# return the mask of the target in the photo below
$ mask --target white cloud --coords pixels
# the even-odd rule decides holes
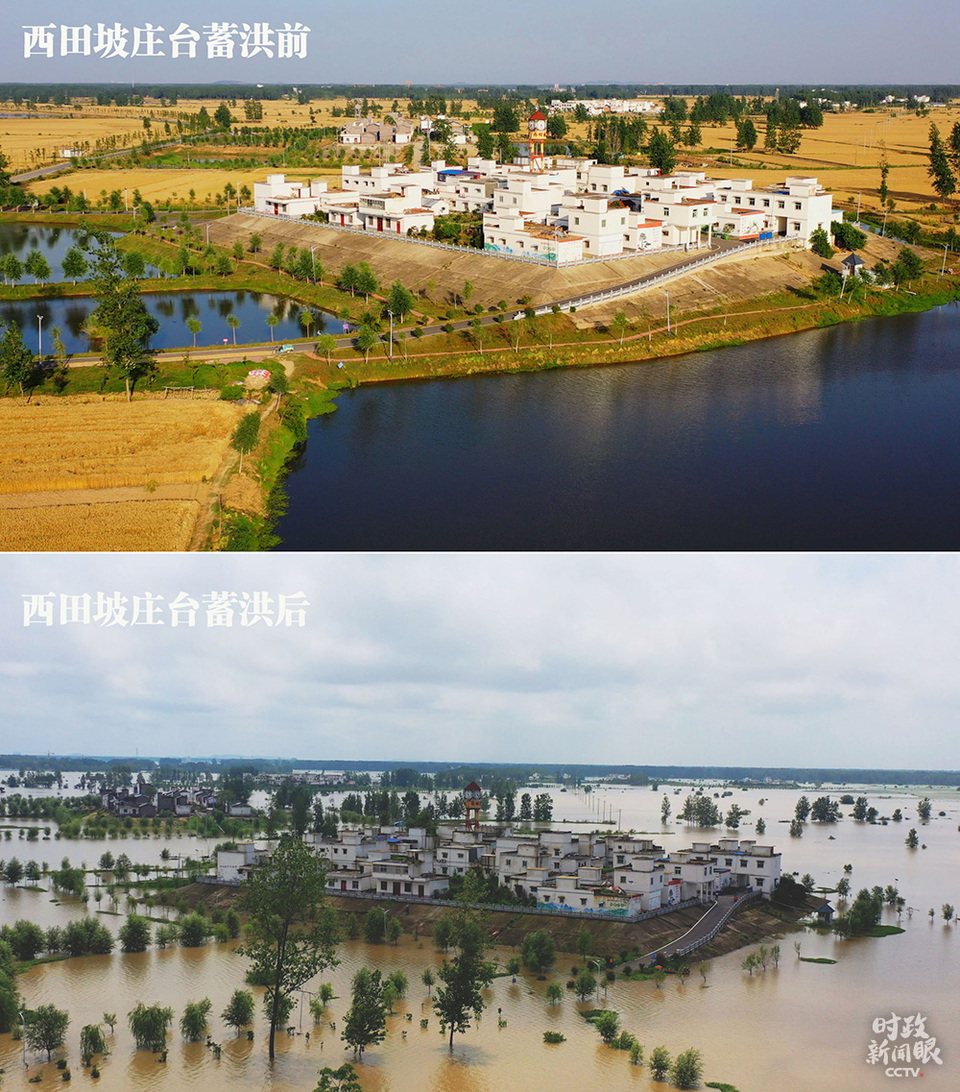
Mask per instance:
[[[0,584],[4,657],[0,664],[0,698],[16,749],[181,754],[239,753],[304,757],[805,765],[960,766],[960,748],[951,729],[960,689],[955,667],[960,647],[952,610],[960,583],[960,564],[954,556],[608,555],[454,555],[8,556]],[[213,590],[306,591],[311,604],[305,629],[22,627],[19,596],[39,589],[197,595]]]

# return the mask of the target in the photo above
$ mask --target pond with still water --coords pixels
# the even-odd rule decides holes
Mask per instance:
[[[156,349],[193,347],[194,337],[186,323],[191,319],[198,319],[202,327],[195,338],[197,348],[234,344],[234,331],[228,321],[231,316],[237,319],[236,340],[238,345],[274,340],[278,342],[305,336],[299,318],[302,305],[295,300],[258,292],[235,290],[145,293],[142,298],[149,312],[158,319],[160,326],[150,345]],[[52,346],[51,329],[59,327],[67,353],[87,352],[91,341],[84,332],[84,324],[97,302],[89,297],[72,298],[0,302],[0,320],[16,322],[22,331],[29,347],[36,351],[38,318],[42,317],[43,350],[48,353]],[[316,319],[310,330],[311,335],[327,332],[342,335],[352,327],[323,312],[315,311]],[[279,321],[272,331],[266,319],[275,315]]]

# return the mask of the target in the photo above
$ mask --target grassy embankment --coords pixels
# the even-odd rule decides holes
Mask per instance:
[[[635,962],[638,956],[658,950],[687,931],[702,915],[702,909],[692,907],[638,922],[601,920],[592,921],[560,915],[553,916],[525,913],[521,907],[514,911],[478,911],[479,917],[488,934],[498,946],[519,948],[525,936],[535,930],[545,930],[552,936],[559,953],[576,957],[578,938],[585,924],[591,933],[590,956],[614,960],[617,974],[622,975],[620,964],[631,965],[631,977],[638,977]],[[789,926],[764,900],[746,907],[733,917],[713,941],[690,957],[691,961],[699,963],[783,932]],[[449,912],[450,906],[405,902],[400,898],[376,903],[401,922],[404,932],[426,942],[438,918]],[[239,896],[238,888],[198,884],[181,889],[180,895],[193,910],[200,902],[209,907],[226,908],[236,903]],[[346,932],[349,918],[356,918],[362,934],[363,919],[370,910],[370,902],[331,895],[327,902],[337,911]]]

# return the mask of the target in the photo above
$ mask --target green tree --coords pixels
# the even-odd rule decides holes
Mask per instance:
[[[429,966],[421,973],[421,982],[427,987],[428,993],[428,997],[430,996],[432,987],[435,981],[435,977],[433,971]]]
[[[923,263],[916,253],[908,247],[904,246],[893,263],[889,267],[890,275],[895,285],[899,286],[913,281],[919,278],[923,272]],[[918,804],[918,813],[921,819],[925,821],[930,818],[930,801],[926,799]]]
[[[878,195],[882,206],[886,206],[887,200],[889,196],[888,179],[890,169],[885,150],[881,155],[879,166],[880,174],[880,185],[878,189]]]
[[[795,819],[801,823],[806,821],[810,813],[811,807],[809,799],[804,795],[798,799],[795,808]]]
[[[193,347],[196,348],[196,338],[202,327],[201,321],[196,316],[191,316],[187,318],[186,323],[188,329],[193,336]]]
[[[189,1042],[199,1041],[206,1036],[208,1027],[208,1017],[211,1010],[212,1004],[208,997],[195,1002],[189,1002],[185,1005],[183,1014],[180,1020],[180,1027],[183,1037]]]
[[[9,321],[0,340],[0,372],[8,386],[16,384],[22,397],[26,385],[32,378],[35,366],[33,356],[24,341],[16,322]],[[19,882],[20,876],[17,880],[8,882]]]
[[[354,977],[352,984],[352,1004],[347,1012],[341,1037],[354,1051],[354,1055],[362,1055],[367,1046],[381,1042],[386,1035],[386,1018],[389,1005],[385,996],[385,985],[382,980],[380,971],[361,968]]]
[[[173,1009],[157,1005],[146,1006],[142,1001],[127,1015],[130,1029],[138,1049],[160,1053],[165,1049],[167,1031],[173,1019]]]
[[[32,1013],[32,1018],[25,1024],[24,1037],[28,1048],[33,1051],[45,1051],[49,1062],[53,1051],[63,1046],[69,1021],[69,1014],[51,1004],[39,1005]]]
[[[266,322],[270,330],[271,344],[274,340],[274,329],[280,323],[280,318],[277,314],[273,312],[266,317]]]
[[[310,307],[302,307],[298,315],[298,320],[301,326],[305,331],[307,337],[309,338],[311,329],[316,320],[316,314]]]
[[[80,1037],[80,1050],[83,1066],[89,1066],[96,1055],[102,1055],[107,1053],[106,1045],[102,1030],[99,1024],[92,1024],[82,1027]]]
[[[236,332],[241,324],[240,318],[233,314],[227,316],[226,321],[232,332],[234,345],[236,345]]]
[[[386,935],[386,929],[387,913],[383,908],[371,907],[364,918],[364,933],[367,943],[382,943]]]
[[[249,248],[250,252],[256,254],[262,249],[262,236],[258,234],[255,234],[250,237],[249,244]]]
[[[358,329],[355,339],[356,347],[364,353],[364,357],[365,363],[368,362],[369,351],[380,343],[380,338],[376,331],[372,329],[369,325],[364,324]]]
[[[356,1078],[356,1073],[351,1064],[347,1063],[335,1070],[329,1067],[324,1067],[320,1072],[320,1080],[314,1092],[363,1092],[362,1086]]]
[[[387,295],[386,305],[388,310],[392,311],[395,321],[399,323],[413,310],[414,300],[414,295],[397,280],[391,287]]]
[[[845,221],[839,222],[835,221],[831,225],[831,230],[833,234],[835,243],[840,249],[853,250],[862,249],[866,243],[866,234],[858,229],[851,223]]]
[[[324,333],[318,338],[317,347],[317,351],[324,354],[329,365],[331,358],[331,354],[337,347],[337,339],[333,334]]]
[[[205,918],[197,913],[192,913],[185,916],[179,924],[181,945],[185,947],[198,947],[203,945],[209,933],[208,924]]]
[[[913,849],[918,848],[919,840],[917,832],[915,828],[911,828],[908,833],[905,842],[908,848]]]
[[[647,148],[647,155],[650,166],[658,169],[662,175],[670,175],[674,169],[676,162],[676,148],[671,138],[657,126],[654,126]]]
[[[489,125],[477,125],[477,153],[480,158],[489,160],[494,158],[495,151],[495,142],[493,134]]]
[[[14,957],[19,961],[32,961],[46,946],[46,937],[43,929],[37,923],[22,919],[4,929],[4,939],[9,945]]]
[[[61,268],[64,276],[73,280],[74,285],[81,278],[85,276],[89,269],[89,264],[83,251],[77,246],[72,246],[67,251],[61,263]]]
[[[671,1068],[672,1060],[670,1053],[665,1046],[656,1046],[650,1054],[649,1067],[655,1080],[664,1080]]]
[[[142,254],[137,250],[124,252],[122,261],[124,273],[128,277],[135,279],[143,278],[146,271],[146,263]]]
[[[487,943],[485,931],[467,911],[461,911],[453,915],[451,940],[456,953],[452,960],[445,961],[438,972],[443,985],[438,987],[433,1003],[443,1031],[449,1030],[449,1046],[452,1051],[454,1033],[466,1033],[472,1017],[478,1019],[485,1005],[481,990],[492,982],[496,967],[484,959]]]
[[[221,1018],[227,1026],[235,1028],[239,1036],[242,1029],[253,1023],[254,1013],[254,998],[251,991],[236,989],[232,995],[228,1004],[221,1014]]]
[[[142,952],[146,950],[150,942],[151,936],[151,925],[147,918],[137,915],[130,915],[120,929],[118,934],[122,949],[125,953]]]
[[[930,144],[928,174],[931,179],[934,190],[941,198],[946,199],[956,192],[957,184],[944,143],[941,138],[939,130],[935,124],[931,124],[929,132]]]
[[[525,935],[521,947],[521,958],[525,966],[535,973],[543,973],[549,970],[555,961],[556,955],[556,946],[551,934],[545,930],[537,930]]]
[[[104,1012],[102,1018],[103,1022],[109,1026],[111,1035],[113,1034],[117,1021],[117,1014],[109,1012]]]
[[[5,284],[9,283],[16,284],[24,276],[24,268],[22,263],[15,253],[11,252],[3,257],[2,262],[2,268]]]
[[[51,270],[49,264],[43,254],[37,249],[33,249],[28,253],[25,263],[25,271],[32,276],[42,285],[51,278]]]
[[[619,1016],[615,1011],[609,1010],[604,1010],[594,1018],[593,1022],[604,1043],[610,1044],[619,1034]]]
[[[547,1002],[552,1005],[559,1004],[563,996],[563,989],[558,983],[552,982],[546,987],[545,995]]]
[[[925,822],[930,819],[932,811],[932,805],[929,797],[924,797],[918,804],[917,809],[919,818]],[[916,255],[904,248],[906,252],[916,258]],[[903,256],[904,251],[901,251],[901,256]],[[898,261],[901,259],[898,257]]]
[[[834,257],[835,251],[831,245],[826,231],[821,228],[817,228],[811,234],[810,240],[812,252],[820,256],[828,259]]]
[[[369,301],[369,295],[377,292],[379,288],[379,283],[377,278],[370,267],[364,260],[358,264],[356,274],[356,290],[364,295],[365,301]]]
[[[581,959],[585,959],[589,952],[592,941],[592,936],[588,926],[582,925],[578,932],[576,942],[576,949],[578,954]]]
[[[230,441],[232,447],[240,453],[240,472],[242,472],[243,456],[253,450],[258,442],[260,425],[260,415],[258,411],[254,410],[245,414],[236,427]]]
[[[550,822],[552,819],[553,806],[552,799],[549,793],[541,793],[536,796],[534,800],[533,817],[535,822]]]
[[[747,118],[737,123],[737,146],[738,150],[743,150],[750,151],[755,147],[758,137],[757,131],[754,123],[750,118]]]
[[[119,253],[108,243],[102,241],[94,263],[93,289],[99,303],[87,320],[88,329],[102,340],[103,363],[108,368],[113,368],[123,374],[128,402],[132,396],[132,386],[138,378],[154,369],[153,355],[149,347],[150,341],[159,328],[158,320],[150,315],[142,301],[138,285],[123,273]]]
[[[265,1006],[270,1023],[269,1054],[271,1061],[275,1055],[275,1036],[284,1002],[291,1002],[293,993],[321,971],[335,964],[337,933],[335,913],[323,905],[326,887],[326,865],[297,837],[283,837],[269,859],[255,870],[243,893],[243,904],[249,915],[248,927],[249,939],[241,951],[252,960],[255,978],[266,985]]]
[[[678,1054],[671,1068],[671,1077],[677,1089],[692,1089],[698,1086],[702,1077],[703,1065],[701,1053],[693,1047]]]
[[[614,316],[611,322],[611,328],[615,336],[618,336],[620,345],[622,346],[625,334],[629,324],[626,314],[622,311],[618,311]]]
[[[225,130],[229,128],[233,119],[231,115],[230,109],[227,103],[222,101],[215,112],[213,118],[218,127]]]

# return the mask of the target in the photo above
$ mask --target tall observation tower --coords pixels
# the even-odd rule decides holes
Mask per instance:
[[[482,806],[482,789],[474,781],[464,788],[465,830],[480,831],[480,814]]]
[[[530,170],[534,172],[541,172],[545,170],[544,150],[546,138],[547,119],[538,109],[528,119],[529,162]]]

